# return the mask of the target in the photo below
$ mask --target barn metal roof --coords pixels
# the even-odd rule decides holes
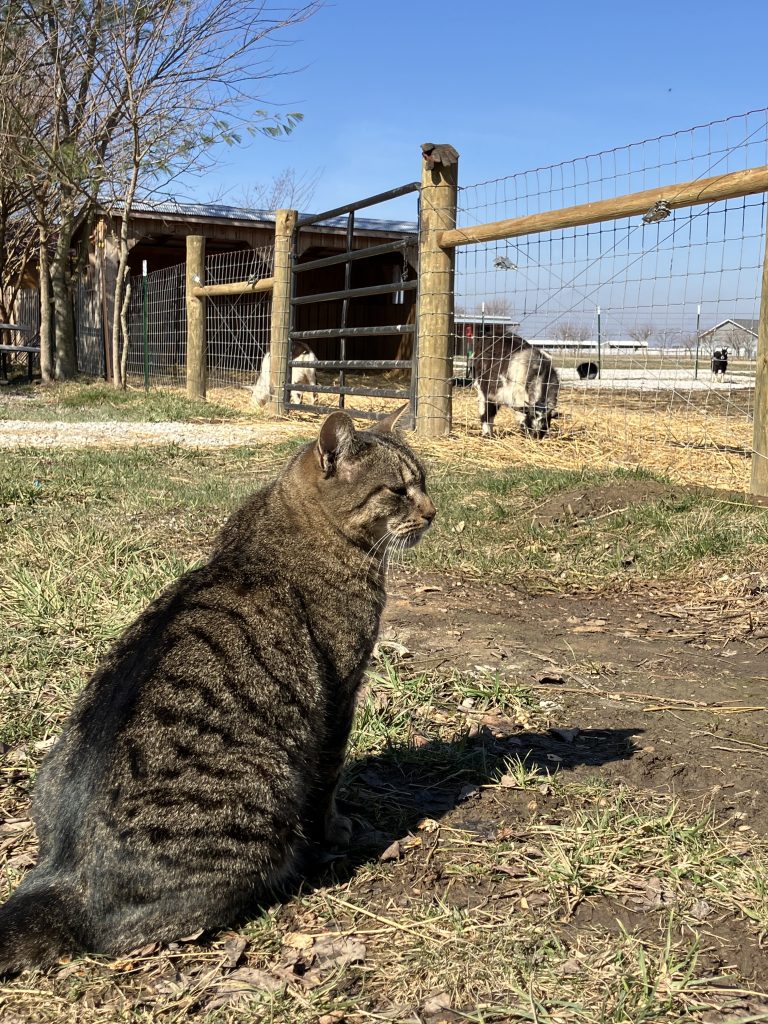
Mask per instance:
[[[225,219],[243,222],[274,224],[275,218],[274,211],[259,210],[214,203],[201,204],[195,203],[181,203],[171,198],[160,201],[136,200],[132,206],[132,215],[169,215],[177,217],[201,219],[209,218]],[[355,217],[355,228],[359,230],[405,233],[415,233],[417,229],[417,222]],[[323,222],[315,227],[321,230],[327,227],[346,229],[347,223],[346,215]],[[119,212],[123,207],[119,201],[110,205],[113,212]]]

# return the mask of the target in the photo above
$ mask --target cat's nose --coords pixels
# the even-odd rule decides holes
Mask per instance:
[[[428,524],[431,524],[436,515],[436,509],[432,501],[427,496],[420,509],[420,513],[423,518],[427,520]]]

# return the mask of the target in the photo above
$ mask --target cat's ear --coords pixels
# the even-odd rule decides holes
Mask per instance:
[[[400,419],[409,407],[408,402],[392,413],[380,419],[371,427],[371,431],[382,434],[391,433]]]
[[[317,445],[318,456],[325,478],[330,477],[334,473],[337,462],[352,452],[356,433],[352,419],[345,412],[335,412],[328,416],[323,423],[320,432]]]

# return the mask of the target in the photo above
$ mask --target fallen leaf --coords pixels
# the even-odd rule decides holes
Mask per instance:
[[[411,657],[411,652],[404,644],[391,640],[379,640],[374,646],[372,654],[374,659],[379,660],[385,657],[396,660]]]
[[[500,778],[499,783],[502,788],[519,788],[518,781],[512,774],[506,774]]]
[[[477,785],[469,784],[465,784],[460,791],[456,799],[460,802],[479,797],[480,793],[480,789]]]
[[[363,942],[352,937],[342,937],[327,936],[316,939],[311,952],[314,966],[324,970],[332,967],[343,966],[364,961],[366,954],[366,947]]]
[[[379,859],[382,862],[398,861],[402,856],[402,849],[399,841],[395,840],[380,854]]]
[[[223,950],[227,957],[227,966],[231,968],[235,968],[248,944],[248,940],[242,936],[235,935],[225,941],[223,945]]]
[[[314,942],[313,936],[300,932],[290,932],[285,935],[283,939],[284,944],[294,949],[305,951],[311,948]]]
[[[413,593],[417,594],[435,592],[442,592],[442,588],[438,586],[426,585],[420,585],[414,589]]]
[[[423,1004],[421,1008],[422,1012],[430,1014],[436,1013],[441,1010],[450,1009],[452,1005],[452,1001],[450,996],[447,992],[442,992],[429,997]]]
[[[85,975],[85,966],[80,962],[75,961],[69,963],[56,974],[56,980],[60,982],[74,975]]]
[[[417,836],[411,836],[409,835],[400,841],[402,848],[406,850],[418,847],[422,845],[422,839]]]
[[[712,912],[712,906],[705,900],[701,899],[697,899],[690,908],[689,913],[696,921],[704,921]]]
[[[271,993],[280,991],[285,988],[287,982],[277,977],[268,971],[256,968],[242,967],[224,978],[211,998],[205,1004],[205,1010],[209,1011],[239,1000],[244,996],[252,993],[265,992]]]
[[[426,817],[420,820],[417,824],[416,829],[430,833],[436,830],[440,827],[439,822],[434,819]]]
[[[457,534],[461,534],[464,530],[466,525],[465,521],[460,521],[454,528],[454,532]]]
[[[502,873],[514,878],[522,878],[528,875],[527,869],[519,865],[503,865],[499,864],[492,867],[492,870],[499,873]]]

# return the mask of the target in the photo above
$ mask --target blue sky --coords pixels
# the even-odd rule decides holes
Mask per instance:
[[[290,35],[294,42],[277,55],[281,64],[301,70],[266,84],[264,103],[302,112],[306,118],[291,137],[277,142],[260,137],[238,150],[226,152],[221,165],[184,190],[189,197],[233,199],[248,182],[268,180],[288,166],[300,174],[322,172],[311,207],[323,210],[419,178],[421,142],[451,142],[461,153],[460,182],[468,184],[606,149],[768,105],[765,48],[768,8],[756,1],[730,4],[716,19],[700,2],[647,2],[635,5],[599,2],[519,4],[494,0],[460,3],[456,0],[335,0]],[[409,216],[407,199],[395,207],[376,214]]]

